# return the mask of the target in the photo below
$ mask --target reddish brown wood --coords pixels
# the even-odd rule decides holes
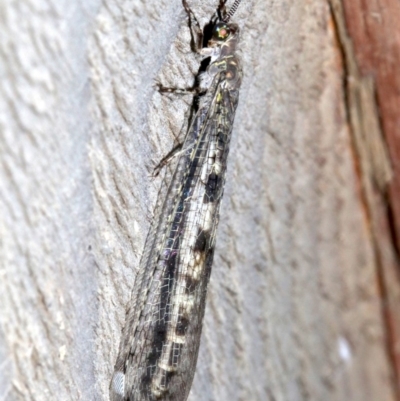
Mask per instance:
[[[361,76],[370,76],[374,77],[377,102],[382,130],[386,141],[393,171],[393,176],[388,186],[387,201],[381,198],[375,212],[377,233],[376,231],[378,265],[380,266],[379,273],[383,294],[388,336],[388,348],[391,355],[397,379],[397,387],[400,388],[400,288],[398,251],[400,247],[400,66],[400,2],[396,0],[343,0],[347,30],[353,44],[354,53]]]
[[[400,2],[396,0],[343,0],[348,31],[353,41],[356,58],[362,75],[371,75],[375,78],[377,98],[381,117],[382,126],[387,143],[393,169],[393,178],[389,186],[390,205],[392,209],[394,224],[395,235],[397,239],[397,246],[400,246],[400,23]]]

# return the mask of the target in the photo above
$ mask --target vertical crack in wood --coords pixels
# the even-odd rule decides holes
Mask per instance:
[[[381,303],[383,319],[385,325],[386,347],[392,365],[393,375],[393,386],[397,399],[400,400],[399,381],[400,383],[400,363],[398,345],[400,337],[400,322],[396,317],[399,307],[398,286],[396,281],[392,282],[390,278],[399,267],[396,240],[390,220],[390,204],[387,194],[387,187],[393,175],[388,151],[381,124],[375,90],[375,82],[373,76],[362,76],[357,63],[352,41],[347,31],[343,6],[341,0],[328,0],[329,5],[336,32],[337,40],[343,60],[343,87],[345,99],[346,114],[353,143],[355,158],[355,165],[361,182],[360,195],[364,207],[374,249],[378,284],[382,298]]]

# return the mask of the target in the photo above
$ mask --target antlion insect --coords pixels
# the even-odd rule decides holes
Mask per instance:
[[[235,53],[239,37],[238,25],[229,22],[242,0],[236,0],[227,13],[224,0],[210,21],[211,35],[204,47],[198,50],[203,59],[209,60],[208,68],[199,76],[196,101],[197,110],[189,124],[183,144],[176,156],[178,160],[159,213],[154,220],[145,247],[136,279],[110,387],[110,397],[112,401],[186,401],[193,379],[197,360],[208,284],[211,271],[215,242],[215,235],[219,217],[219,209],[225,182],[225,174],[229,145],[242,76],[241,66]],[[192,36],[203,40],[198,23],[187,3],[182,1],[190,21],[194,21],[196,26],[190,24]]]

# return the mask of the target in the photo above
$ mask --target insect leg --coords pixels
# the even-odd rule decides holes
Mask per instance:
[[[226,6],[227,0],[220,0],[217,12],[218,16],[220,20],[224,20],[223,19],[227,13],[226,8]]]
[[[162,168],[170,163],[175,157],[179,156],[182,152],[182,143],[180,143],[174,147],[165,157],[163,157],[154,169],[152,176],[156,178],[159,174]]]
[[[185,88],[166,87],[161,84],[162,83],[157,82],[156,81],[155,86],[160,93],[164,94],[168,93],[172,93],[178,95],[188,95],[192,94],[193,95],[197,95],[201,94],[201,89],[196,86]]]
[[[185,113],[184,123],[180,130],[179,134],[174,137],[174,142],[175,144],[172,150],[168,152],[166,156],[164,156],[154,168],[152,175],[153,178],[158,176],[161,170],[171,162],[175,158],[180,156],[183,152],[187,150],[187,146],[183,150],[183,144],[188,130],[189,124],[192,118],[191,114],[193,110],[189,109]]]
[[[190,47],[193,52],[199,53],[203,45],[203,31],[195,15],[188,4],[186,0],[182,0],[183,6],[188,16],[188,24],[190,31],[191,36],[191,40]]]

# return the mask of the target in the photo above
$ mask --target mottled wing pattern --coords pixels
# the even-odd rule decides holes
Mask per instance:
[[[133,296],[131,309],[123,335],[125,352],[121,353],[116,365],[114,380],[123,380],[124,395],[120,400],[153,400],[164,394],[165,400],[175,399],[174,393],[185,395],[189,392],[197,356],[207,288],[214,250],[216,222],[223,189],[225,168],[233,116],[238,97],[232,97],[230,91],[218,86],[211,102],[200,109],[194,119],[191,129],[195,131],[196,124],[202,128],[194,139],[190,137],[185,145],[158,219],[168,215],[167,223],[158,221],[155,225],[167,227],[164,232],[156,232],[148,237],[148,251],[144,253],[135,285],[137,290]],[[134,333],[133,337],[125,335],[125,331]],[[221,82],[218,74],[214,82]],[[168,394],[163,393],[167,387]]]
[[[155,216],[145,247],[136,279],[118,356],[110,389],[111,401],[186,401],[193,379],[199,346],[207,287],[210,275],[215,243],[215,233],[218,221],[220,202],[223,192],[227,157],[241,78],[241,69],[234,52],[237,39],[237,26],[231,25],[236,34],[210,65],[207,70],[210,83],[205,94],[201,98],[198,110],[188,130],[174,173],[169,177],[166,192],[158,202],[158,212]]]

